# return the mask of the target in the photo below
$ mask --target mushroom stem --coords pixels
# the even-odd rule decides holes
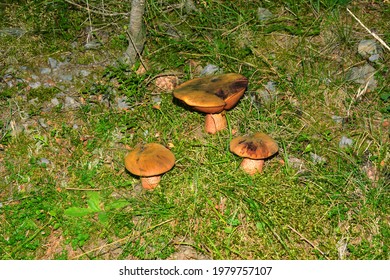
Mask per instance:
[[[208,133],[213,134],[226,128],[227,126],[227,122],[225,114],[225,111],[222,112],[217,114],[207,114],[205,118],[205,131]]]
[[[140,178],[141,182],[141,184],[144,189],[151,190],[158,186],[159,183],[161,179],[161,175],[157,175],[159,176],[142,177]]]
[[[245,172],[250,175],[254,175],[257,173],[261,173],[263,168],[264,162],[264,160],[260,159],[256,159],[244,158],[240,166],[244,171]]]

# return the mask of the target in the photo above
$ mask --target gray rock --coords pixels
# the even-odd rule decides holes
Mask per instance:
[[[342,148],[349,147],[353,145],[353,140],[349,138],[345,137],[347,136],[342,136],[341,140],[339,142],[339,147]]]
[[[49,56],[48,60],[49,66],[50,64],[51,69],[55,69],[58,68],[58,64],[59,64],[57,60],[53,58],[50,58]]]
[[[73,79],[73,75],[69,74],[59,74],[58,77],[61,82],[71,82]]]
[[[196,12],[199,10],[196,7],[194,2],[192,1],[194,0],[185,0],[184,3],[184,8],[187,14],[188,13]]]
[[[344,122],[344,118],[340,116],[333,115],[331,118],[332,118],[335,123],[342,124]]]
[[[36,81],[37,80],[39,80],[39,76],[38,76],[34,74],[33,75],[32,73],[31,78]]]
[[[310,156],[313,162],[313,163],[318,164],[327,162],[326,161],[326,159],[314,153],[310,153]]]
[[[37,81],[38,82],[31,82],[28,84],[32,89],[36,89],[40,87],[41,86],[41,82]]]
[[[374,62],[378,60],[379,60],[380,56],[379,54],[373,54],[375,55],[371,55],[368,59],[370,60],[368,61]]]
[[[48,165],[52,162],[51,161],[45,158],[40,158],[38,162],[39,165]]]
[[[129,109],[130,107],[127,103],[127,98],[125,97],[116,97],[115,99],[117,104],[117,108],[120,109],[124,109],[122,110]]]
[[[65,99],[64,107],[68,109],[75,109],[80,107],[80,103],[78,102],[73,98],[72,97],[66,96]]]
[[[358,52],[362,57],[367,59],[367,57],[370,61],[374,61],[374,60],[379,58],[379,54],[381,53],[381,48],[377,41],[373,39],[368,39],[370,40],[363,40],[359,42],[358,48]]]
[[[0,35],[5,35],[19,37],[23,36],[27,31],[20,28],[4,28],[0,29]]]
[[[278,93],[276,89],[276,83],[272,81],[269,81],[264,87],[265,89],[258,91],[258,94],[265,104],[269,104],[275,100],[277,96]]]
[[[49,68],[45,67],[47,68],[42,68],[40,69],[40,73],[43,75],[50,74],[52,70],[50,69],[52,68]]]
[[[257,16],[260,21],[264,21],[272,18],[273,16],[272,11],[271,13],[268,9],[260,7],[259,7],[257,11]]]
[[[59,98],[53,98],[52,100],[51,98],[51,103],[53,106],[57,106],[61,104],[60,103],[58,99]]]
[[[306,169],[305,165],[303,160],[298,158],[293,157],[289,157],[291,158],[288,158],[288,163],[292,168],[297,169],[300,171],[302,171]]]
[[[79,74],[83,77],[85,77],[89,76],[91,72],[87,70],[80,70]]]
[[[39,125],[40,125],[44,128],[48,128],[49,127],[43,118],[39,118],[38,121]]]
[[[368,89],[372,89],[376,88],[377,84],[377,81],[376,81],[374,76],[375,72],[375,68],[368,64],[365,64],[365,65],[357,67],[352,67],[347,74],[346,79],[347,81],[351,81],[360,84],[364,84],[368,83]]]
[[[221,70],[218,66],[211,64],[209,64],[205,66],[202,70],[200,74],[201,75],[210,75],[219,73],[223,72]]]
[[[152,100],[153,104],[157,105],[161,104],[161,102],[162,100],[160,95],[154,95],[153,97],[152,95]]]
[[[5,73],[7,74],[3,75],[3,79],[6,80],[8,80],[13,79],[13,75],[10,73]]]

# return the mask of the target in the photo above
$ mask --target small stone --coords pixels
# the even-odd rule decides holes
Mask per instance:
[[[80,107],[80,103],[77,102],[74,98],[67,96],[65,98],[65,102],[64,107],[69,109],[73,109],[78,108]]]
[[[60,81],[64,81],[71,82],[73,80],[73,76],[70,74],[61,74],[57,77],[59,77]]]
[[[194,2],[192,1],[194,0],[187,0],[185,1],[184,2],[184,6],[186,13],[198,12],[197,11],[199,10],[196,7]]]
[[[28,84],[30,88],[31,87],[32,89],[36,89],[40,87],[41,86],[41,82],[37,81],[38,82],[33,82]]]
[[[342,124],[344,122],[344,118],[340,116],[333,115],[331,118],[332,118],[334,122],[338,124]]]
[[[86,77],[90,75],[91,72],[87,70],[80,70],[80,72],[79,72],[82,77]]]
[[[264,87],[265,89],[258,91],[258,93],[260,97],[264,102],[265,104],[269,104],[276,99],[277,95],[276,84],[274,81],[269,81]]]
[[[314,153],[310,153],[310,156],[312,160],[315,164],[325,163],[326,161],[326,159]]]
[[[375,55],[371,55],[368,59],[370,60],[368,61],[374,62],[378,60],[379,60],[380,56],[379,54],[373,54]]]
[[[38,76],[34,74],[33,75],[32,73],[31,78],[36,81],[37,80],[39,80],[39,76]]]
[[[130,107],[127,103],[127,98],[125,97],[117,97],[115,98],[117,105],[118,109],[125,110],[129,109]]]
[[[38,162],[39,165],[48,165],[52,162],[51,161],[45,158],[41,158]]]
[[[41,67],[40,72],[42,75],[50,74],[51,73],[51,69],[49,68],[42,68]]]
[[[27,31],[20,28],[2,28],[4,29],[0,29],[0,35],[6,35],[18,37],[23,36]]]
[[[301,159],[293,157],[290,157],[288,160],[289,165],[293,168],[295,169],[299,169],[297,170],[302,171],[306,169],[305,166],[304,161]]]
[[[162,100],[160,95],[154,95],[156,96],[152,96],[152,100],[153,106],[154,108],[159,109],[161,105],[161,102]]]
[[[44,128],[48,128],[49,127],[43,118],[39,118],[38,121],[39,125],[40,125]]]
[[[365,58],[369,58],[374,55],[378,55],[378,59],[381,52],[381,48],[380,47],[374,39],[370,39],[368,40],[363,40],[359,42],[358,48],[358,52],[361,56]]]
[[[349,147],[353,145],[353,140],[349,138],[345,137],[347,136],[342,136],[341,140],[339,142],[339,147],[342,148]]]
[[[375,79],[374,74],[376,70],[375,69],[375,68],[368,64],[358,67],[352,67],[348,73],[347,74],[346,80],[361,84],[365,84],[368,83],[368,89],[372,89],[376,88],[377,84],[377,82]]]
[[[200,75],[204,76],[202,75],[210,75],[220,73],[222,73],[222,71],[218,66],[211,64],[209,64],[205,66],[202,70],[200,74]]]
[[[10,80],[6,81],[7,86],[10,88],[11,88],[15,85],[14,84],[13,80]]]
[[[16,78],[15,80],[16,84],[26,83],[24,82],[26,81],[22,78]]]
[[[60,103],[58,99],[59,98],[55,98],[51,99],[51,104],[54,106],[58,106]]]
[[[73,124],[72,129],[77,130],[79,127],[77,124]]]
[[[272,18],[273,16],[272,11],[271,13],[268,9],[260,7],[259,7],[257,11],[257,16],[260,21],[264,21]]]
[[[51,69],[55,69],[58,68],[58,61],[56,59],[52,58],[49,57],[48,60],[49,66],[50,64]]]
[[[3,76],[3,80],[7,81],[13,79],[13,75],[11,73],[7,73]]]

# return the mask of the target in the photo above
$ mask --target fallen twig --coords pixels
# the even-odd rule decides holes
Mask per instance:
[[[390,47],[375,33],[373,32],[364,25],[349,9],[348,7],[347,10],[358,23],[370,34],[383,45],[386,49],[390,51]]]
[[[324,252],[319,249],[319,248],[306,238],[300,233],[292,227],[289,225],[286,226],[289,228],[299,236],[300,236],[301,240],[305,241],[307,243],[311,246],[316,250],[322,254],[328,261],[329,259]]]

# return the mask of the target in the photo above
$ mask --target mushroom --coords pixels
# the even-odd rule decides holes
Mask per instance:
[[[230,151],[234,153],[239,156],[244,158],[240,166],[246,173],[250,175],[254,175],[257,173],[261,173],[263,168],[265,158],[266,159],[277,153],[278,149],[277,143],[269,136],[264,133],[259,132],[249,136],[240,136],[233,139],[230,143]]]
[[[225,129],[227,125],[225,110],[232,109],[243,95],[248,85],[248,79],[241,74],[231,73],[224,74],[193,79],[183,83],[174,90],[174,97],[180,100],[191,107],[195,110],[201,112],[206,113],[205,124],[205,129],[207,133],[214,134],[219,131]]]
[[[140,176],[142,187],[150,190],[155,188],[159,183],[161,179],[162,174],[170,170],[174,166],[175,162],[175,156],[171,151],[160,144],[154,143],[150,143],[148,144],[140,144],[133,150],[125,156],[125,166],[128,171],[135,175]]]

